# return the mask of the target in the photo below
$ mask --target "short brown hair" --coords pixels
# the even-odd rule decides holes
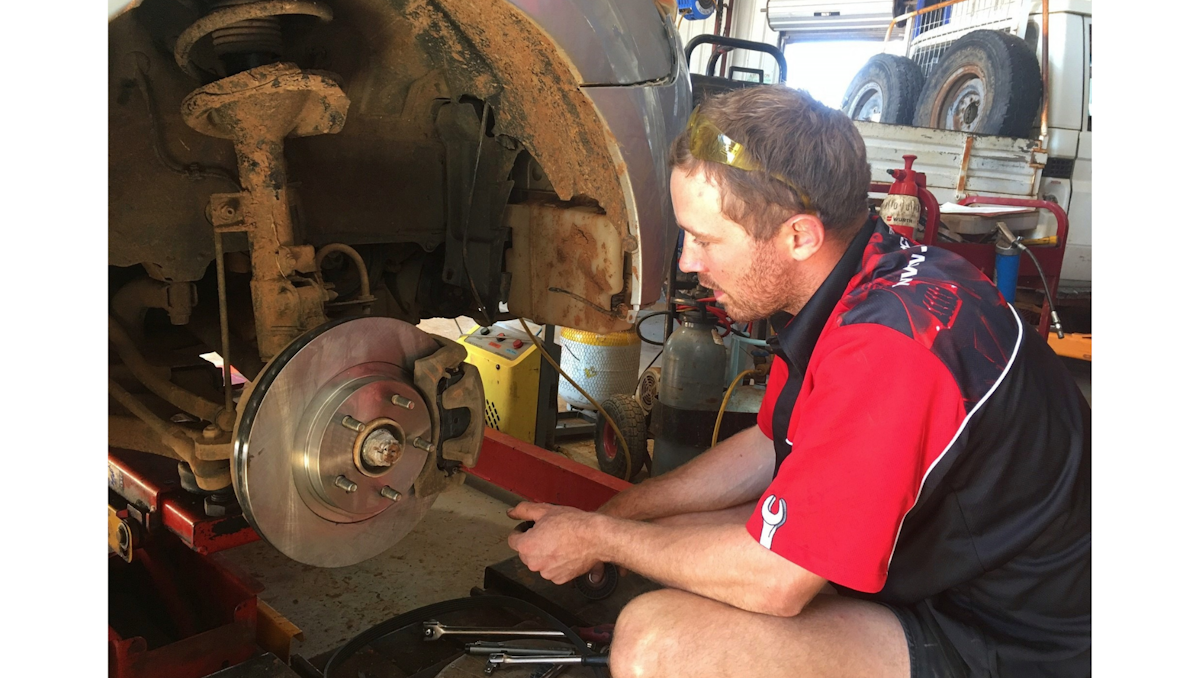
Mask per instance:
[[[770,174],[778,174],[806,193],[810,204],[834,237],[846,241],[861,226],[867,207],[870,172],[863,140],[850,119],[842,112],[825,106],[803,91],[780,85],[746,87],[709,98],[700,105],[699,114],[742,147],[766,171],[746,171],[717,163],[703,161],[692,156],[686,130],[672,145],[670,164],[691,174],[702,167],[723,192],[722,213],[743,226],[751,236],[760,241],[769,239],[789,216],[805,211],[800,195]]]

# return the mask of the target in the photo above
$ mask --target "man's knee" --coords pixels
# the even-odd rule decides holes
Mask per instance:
[[[678,590],[664,589],[640,595],[623,608],[615,625],[613,644],[610,650],[610,671],[614,678],[643,678],[671,674],[670,666],[685,650],[682,620],[677,619],[678,612],[692,595]]]

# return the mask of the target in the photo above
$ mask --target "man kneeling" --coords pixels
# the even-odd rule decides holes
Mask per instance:
[[[777,333],[772,367],[757,426],[733,436],[677,470],[624,491],[595,513],[526,502],[509,511],[512,518],[537,521],[535,527],[508,539],[529,569],[562,584],[608,561],[637,572],[667,587],[631,601],[618,618],[610,660],[613,676],[898,676],[1084,676],[1090,674],[1090,409],[1065,367],[979,270],[948,250],[913,244],[868,212],[869,168],[862,139],[848,117],[786,87],[755,87],[715,97],[700,106],[672,150],[671,194],[678,223],[685,232],[680,270],[694,271],[736,321],[770,319]]]

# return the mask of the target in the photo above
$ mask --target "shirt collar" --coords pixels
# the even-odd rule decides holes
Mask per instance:
[[[767,340],[769,349],[785,358],[798,375],[803,375],[815,345],[835,307],[844,294],[852,278],[862,269],[865,251],[872,235],[876,230],[878,218],[872,214],[865,222],[824,282],[799,312],[793,316],[783,311],[774,315],[769,319],[777,334]]]

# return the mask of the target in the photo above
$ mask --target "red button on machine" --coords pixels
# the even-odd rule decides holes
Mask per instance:
[[[520,349],[524,344],[523,340],[517,339],[512,342],[512,347],[516,349]]]

